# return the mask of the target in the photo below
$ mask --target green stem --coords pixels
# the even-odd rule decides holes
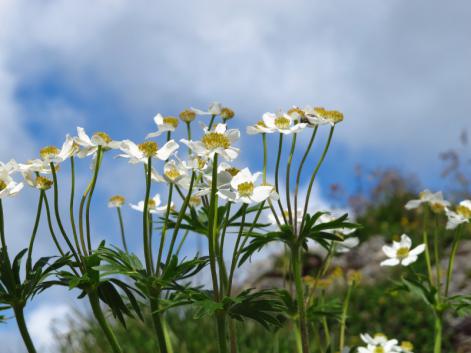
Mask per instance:
[[[149,204],[151,184],[152,159],[152,157],[148,157],[148,161],[146,170],[146,185],[144,202],[143,217],[143,241],[145,261],[147,273],[149,276],[152,275],[153,271],[151,253],[149,243]]]
[[[304,294],[304,285],[302,281],[302,265],[301,250],[297,245],[292,251],[292,259],[293,275],[295,283],[296,293],[296,299],[299,319],[298,320],[301,335],[302,349],[302,353],[309,353],[309,339],[308,332],[305,309]]]
[[[342,312],[340,320],[340,330],[339,347],[339,351],[342,352],[345,346],[345,336],[346,324],[349,306],[352,289],[354,285],[354,283],[348,285],[347,293],[343,304]]]
[[[28,352],[29,353],[36,353],[36,350],[33,343],[26,325],[26,322],[24,316],[24,312],[23,307],[13,306],[13,309],[18,327],[23,340]]]
[[[98,294],[95,292],[90,292],[88,295],[91,306],[93,313],[104,333],[114,353],[123,353],[123,352],[114,333],[108,324],[101,307],[100,306]]]
[[[168,221],[171,209],[171,203],[172,201],[174,184],[171,183],[169,189],[169,190],[166,213],[161,235],[160,243],[159,248],[158,257],[156,265],[156,273],[159,274],[160,270],[163,253],[164,248],[166,239],[166,235],[168,227]]]
[[[248,205],[244,204],[241,223],[238,234],[236,242],[234,247],[231,265],[228,283],[228,288],[227,293],[230,297],[231,294],[233,278],[238,258],[239,248],[243,233],[243,229],[245,224],[246,212]]]
[[[116,207],[117,211],[120,228],[121,237],[122,243],[126,253],[129,253],[125,236],[125,232],[123,219],[121,209],[120,207]]]
[[[54,243],[56,247],[61,255],[62,256],[66,255],[65,254],[58,241],[53,228],[53,224],[52,222],[50,209],[47,197],[47,196],[44,192],[44,203],[46,208],[46,212],[49,229]]]
[[[433,353],[441,353],[442,343],[442,321],[441,314],[437,313],[435,313],[434,326],[434,348]]]
[[[262,133],[263,151],[263,183],[265,184],[267,181],[266,177],[267,171],[267,148],[266,133]]]
[[[293,213],[291,207],[290,183],[290,174],[292,161],[295,149],[297,137],[297,134],[294,134],[292,139],[292,143],[288,159],[286,173],[286,199],[288,210],[289,221],[290,225],[294,225],[293,219]],[[296,214],[295,216],[294,214],[294,218],[297,218]],[[296,233],[296,228],[295,231]]]
[[[295,215],[294,220],[294,229],[298,229],[297,225],[298,219],[297,215],[298,209],[298,197],[300,181],[301,176],[303,167],[305,162],[312,147],[314,141],[317,134],[318,128],[318,126],[316,126],[313,131],[313,133],[310,140],[308,144],[308,146],[304,154],[300,163],[296,178],[295,190],[294,199],[294,211]]]
[[[279,195],[279,169],[281,157],[283,141],[283,134],[279,133],[279,140],[277,156],[276,164],[275,169],[275,189],[278,195]],[[288,224],[287,220],[281,201],[281,199],[278,199],[278,205],[280,209],[280,211],[284,221],[284,224]]]
[[[167,341],[166,340],[165,333],[162,321],[162,318],[159,311],[158,295],[156,292],[156,298],[150,298],[150,302],[154,327],[157,337],[160,350],[160,353],[168,353]]]
[[[4,220],[3,207],[3,203],[1,197],[0,200],[0,236],[2,248],[4,248],[6,252],[7,247],[5,238],[4,227]]]
[[[215,120],[216,115],[212,115],[209,123],[208,130],[209,131],[210,131],[214,122],[214,118]]]
[[[184,234],[177,248],[176,255],[178,257],[181,251],[183,245],[186,240],[189,233],[189,229],[187,229]]]
[[[229,330],[230,348],[230,352],[233,353],[237,353],[238,350],[237,345],[237,337],[236,330],[235,321],[231,319],[229,319]]]
[[[440,300],[441,292],[441,264],[439,250],[439,244],[438,231],[439,227],[437,218],[435,218],[434,241],[434,256],[435,260],[436,276],[436,281],[437,295]]]
[[[91,240],[90,217],[90,207],[97,180],[98,174],[100,168],[102,157],[102,146],[98,146],[95,169],[88,197],[86,208],[86,226],[87,242],[90,254],[91,254],[92,249]]]
[[[58,181],[56,172],[54,164],[50,162],[50,167],[52,172],[53,178],[54,203],[54,208],[56,220],[59,227],[60,232],[66,243],[73,255],[76,261],[79,262],[79,258],[72,244],[69,239],[62,222],[59,210]]]
[[[423,223],[424,221],[423,228],[423,242],[425,246],[425,257],[428,276],[428,278],[430,286],[433,286],[433,282],[432,271],[430,253],[428,238],[427,226],[428,224],[428,211],[427,207],[424,207],[424,218]]]
[[[32,265],[32,253],[34,245],[34,242],[36,237],[40,219],[41,216],[42,206],[44,191],[43,192],[41,189],[38,203],[36,216],[34,225],[28,249],[28,252],[26,264],[26,270],[28,273],[31,271]]]
[[[75,190],[75,161],[73,156],[72,155],[70,159],[71,169],[71,184],[70,199],[69,210],[71,226],[72,228],[75,245],[80,256],[83,256],[83,254],[80,247],[76,225],[75,220],[74,210]]]
[[[455,258],[461,238],[461,231],[462,227],[458,225],[457,233],[453,240],[448,266],[447,273],[445,291],[445,297],[448,297],[449,291],[449,287],[451,282]]]
[[[313,185],[318,172],[325,158],[329,148],[335,128],[335,125],[331,127],[329,135],[324,149],[320,159],[319,160],[311,177],[306,195],[306,198],[304,207],[302,220],[301,224],[300,231],[301,232],[304,225],[309,204],[309,201]]]

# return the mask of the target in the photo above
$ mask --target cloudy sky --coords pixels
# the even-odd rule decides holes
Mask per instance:
[[[34,157],[41,146],[61,143],[65,134],[79,125],[90,131],[107,131],[116,139],[129,138],[140,141],[153,127],[152,118],[156,112],[175,114],[189,106],[205,107],[215,99],[237,111],[235,125],[242,127],[259,119],[264,112],[287,108],[293,105],[320,105],[344,111],[346,121],[337,129],[330,155],[320,178],[319,191],[333,182],[351,183],[354,165],[359,162],[369,167],[396,167],[419,176],[425,186],[438,187],[440,164],[437,158],[439,152],[455,146],[460,130],[471,128],[470,110],[471,6],[467,0],[446,2],[426,0],[288,1],[190,1],[60,0],[0,0],[0,160],[6,161],[13,157],[20,161]],[[24,246],[31,230],[29,218],[33,213],[36,194],[27,191],[6,206],[12,247],[16,250]],[[46,345],[51,338],[44,334],[46,316],[55,317],[65,312],[72,297],[58,290],[46,298],[37,299],[28,314],[35,340]],[[140,186],[128,181],[140,175],[124,164],[109,162],[98,194],[103,200],[112,193],[122,192],[137,202]],[[0,329],[0,338],[8,342],[8,352],[22,352],[14,342],[19,339],[12,321]],[[260,162],[243,150],[241,160],[256,169]],[[98,234],[106,234],[108,219],[104,218],[96,226]],[[46,252],[50,245],[45,241],[37,246],[39,253]],[[133,222],[133,215],[127,215],[129,222]],[[108,212],[105,207],[95,212]],[[37,317],[44,318],[39,326]],[[254,141],[244,137],[242,142]]]

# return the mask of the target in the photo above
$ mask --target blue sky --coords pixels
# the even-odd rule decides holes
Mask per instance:
[[[154,128],[152,118],[157,112],[174,115],[188,106],[203,108],[216,99],[237,112],[234,124],[241,129],[260,118],[264,112],[288,108],[292,105],[321,105],[344,111],[345,119],[336,132],[333,145],[319,179],[318,193],[327,204],[325,189],[333,182],[340,182],[347,188],[353,188],[354,167],[358,162],[369,167],[394,167],[418,175],[424,185],[434,188],[441,187],[439,153],[456,145],[460,130],[471,128],[469,94],[471,87],[470,3],[466,1],[443,2],[422,0],[298,1],[154,1],[135,2],[122,0],[50,1],[3,0],[0,6],[0,161],[12,158],[23,161],[35,156],[41,146],[61,143],[66,133],[74,133],[76,126],[84,126],[88,132],[105,131],[117,139],[129,138],[138,141]],[[140,173],[124,163],[108,161],[97,196],[97,235],[109,235],[109,221],[116,221],[106,208],[105,201],[109,195],[120,192],[137,202],[141,197],[141,184],[128,181],[139,179]],[[36,195],[29,189],[7,206],[13,250],[23,247],[30,233]],[[66,311],[72,297],[57,289],[46,298],[39,297],[28,312],[29,322],[36,325],[35,338],[45,337],[45,325],[34,319],[50,313],[51,318]],[[256,169],[260,161],[245,149],[258,139],[243,136],[240,164]],[[0,329],[0,337],[8,342],[12,352],[23,352],[14,343],[18,337],[12,321]],[[38,254],[48,253],[50,246],[46,239],[38,245]],[[127,221],[134,225],[138,216],[126,212]],[[80,183],[85,184],[87,167],[84,162]]]

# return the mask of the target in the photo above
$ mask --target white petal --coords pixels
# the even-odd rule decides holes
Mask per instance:
[[[399,264],[400,262],[399,260],[395,258],[393,258],[385,260],[380,263],[381,266],[395,266]]]
[[[383,251],[386,255],[387,256],[391,258],[395,258],[396,256],[396,249],[395,249],[392,247],[385,245],[382,248]]]
[[[259,187],[255,187],[251,198],[254,201],[258,203],[266,200],[270,195],[272,190],[272,186],[257,186]]]
[[[85,130],[81,127],[77,127],[77,132],[78,138],[77,142],[81,145],[85,147],[89,146],[93,146],[92,142],[88,135],[86,134]]]
[[[220,123],[219,125],[218,123],[214,130],[214,132],[218,133],[223,134],[226,132],[226,124],[224,124]]]
[[[409,252],[409,255],[415,256],[419,255],[425,251],[425,244],[421,244],[416,247]]]
[[[418,208],[422,203],[422,201],[420,200],[411,200],[407,202],[405,206],[406,209],[409,210]]]
[[[410,237],[406,234],[402,234],[401,237],[400,243],[401,247],[405,247],[410,249],[411,245],[412,247],[412,242]]]
[[[156,155],[158,159],[163,160],[167,160],[173,152],[174,153],[179,147],[179,145],[173,140],[169,140],[164,146],[158,150]]]
[[[416,261],[417,261],[418,257],[416,256],[410,255],[403,259],[402,259],[401,263],[403,266],[407,266]]]

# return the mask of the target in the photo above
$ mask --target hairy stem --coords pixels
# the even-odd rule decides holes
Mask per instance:
[[[28,330],[24,316],[24,310],[22,306],[13,306],[13,309],[18,327],[24,343],[27,349],[28,353],[36,353],[36,350]]]

